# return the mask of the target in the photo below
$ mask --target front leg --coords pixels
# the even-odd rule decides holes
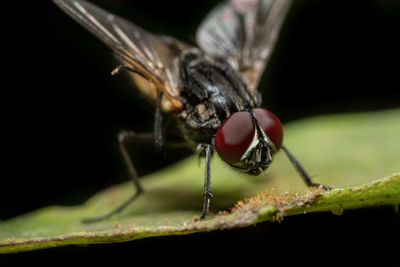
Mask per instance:
[[[282,149],[285,153],[291,162],[298,173],[302,178],[306,185],[310,187],[319,187],[325,190],[329,190],[331,188],[329,187],[318,183],[314,183],[309,175],[302,166],[297,160],[294,156],[286,147],[282,145]]]
[[[200,157],[205,157],[205,161],[206,165],[205,167],[204,186],[203,198],[204,197],[202,216],[199,218],[204,220],[208,212],[210,204],[210,200],[213,196],[211,193],[211,182],[210,163],[213,146],[209,144],[199,144],[198,149],[201,150],[200,155]]]

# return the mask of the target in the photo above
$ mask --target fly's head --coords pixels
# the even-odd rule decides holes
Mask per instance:
[[[226,119],[219,128],[215,137],[215,146],[218,153],[222,160],[240,171],[253,175],[257,175],[269,167],[272,161],[273,154],[279,150],[282,144],[283,134],[281,122],[273,113],[266,109],[262,108],[254,108],[244,111],[236,112]]]

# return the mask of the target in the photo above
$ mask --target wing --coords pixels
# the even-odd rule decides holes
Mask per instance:
[[[270,57],[274,46],[278,38],[278,34],[290,5],[290,0],[226,0],[212,11],[200,26],[196,36],[198,45],[209,55],[226,59],[233,68],[238,71],[251,90],[255,90],[258,86],[259,80]]]
[[[170,37],[163,36],[159,37],[147,32],[139,27],[124,19],[110,13],[88,2],[81,0],[53,0],[60,8],[102,41],[117,54],[128,67],[135,71],[135,81],[143,86],[143,82],[148,81],[144,86],[149,87],[149,81],[152,88],[162,91],[164,96],[166,97],[176,110],[181,110],[182,104],[179,100],[179,66],[178,60],[180,52],[186,45]],[[145,78],[145,80],[138,77],[139,76]]]

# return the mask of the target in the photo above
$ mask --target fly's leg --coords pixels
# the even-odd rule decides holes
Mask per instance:
[[[330,188],[327,186],[321,184],[315,183],[311,180],[311,178],[302,166],[297,160],[294,156],[286,147],[282,145],[282,147],[281,147],[293,165],[296,170],[302,178],[306,185],[310,187],[319,187],[325,190],[329,190]]]
[[[118,138],[119,148],[124,160],[128,170],[130,176],[137,191],[132,196],[119,206],[115,209],[105,215],[93,218],[85,219],[81,222],[85,223],[89,223],[103,220],[108,218],[122,211],[131,203],[139,197],[143,190],[139,182],[139,177],[126,148],[126,143],[133,141],[154,141],[155,143],[156,151],[161,151],[163,144],[162,117],[161,112],[161,104],[162,94],[163,93],[159,92],[157,98],[155,117],[154,130],[155,130],[154,134],[152,133],[137,134],[134,132],[122,131],[118,134]],[[118,67],[112,72],[118,72],[122,69],[130,68],[122,65]],[[132,71],[131,69],[128,70]]]
[[[162,120],[162,116],[161,112],[162,112],[161,108],[163,92],[159,91],[157,93],[157,98],[155,114],[154,127],[155,136],[154,134],[155,148],[156,152],[160,152],[162,149],[163,145],[163,141]]]
[[[163,93],[161,91],[157,91],[156,108],[155,112],[154,129],[154,134],[155,148],[157,152],[160,152],[162,148],[163,144],[162,120],[161,108],[162,100]],[[123,70],[131,72],[137,74],[150,82],[154,82],[154,80],[148,75],[146,73],[127,65],[118,65],[111,73],[111,75],[115,75],[120,73]]]
[[[104,215],[97,217],[82,220],[82,223],[91,223],[104,220],[116,214],[121,212],[130,204],[139,197],[143,190],[139,182],[139,177],[135,168],[127,151],[126,146],[127,143],[133,141],[153,141],[154,136],[153,133],[149,133],[137,134],[131,131],[127,131],[123,130],[118,135],[119,148],[128,170],[131,179],[135,187],[136,191],[132,196],[115,209]]]
[[[200,144],[198,148],[199,149],[201,149],[200,157],[205,157],[205,162],[206,164],[205,168],[204,185],[204,191],[203,196],[204,198],[202,215],[201,215],[200,219],[205,219],[206,216],[208,212],[210,204],[210,200],[213,196],[211,193],[211,182],[210,163],[212,151],[212,145],[206,144]]]
[[[153,81],[153,79],[149,75],[144,72],[141,71],[130,66],[124,65],[120,65],[118,66],[112,70],[111,75],[115,75],[120,73],[123,70],[132,72],[139,75],[144,78],[148,80],[149,81]]]

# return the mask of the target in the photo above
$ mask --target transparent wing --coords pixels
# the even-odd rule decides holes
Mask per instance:
[[[278,34],[290,5],[290,0],[227,0],[218,6],[211,12],[200,26],[196,36],[198,45],[208,54],[217,57],[225,58],[234,69],[238,71],[251,90],[255,90],[258,86],[259,80],[270,57],[274,46],[278,38]]]
[[[182,104],[179,100],[179,72],[178,59],[180,51],[186,46],[177,40],[170,37],[162,36],[158,37],[146,31],[126,20],[110,13],[88,2],[81,0],[53,0],[59,7],[102,41],[116,53],[124,62],[124,64],[135,70],[135,72],[151,83],[153,87],[163,92],[165,97],[171,102],[175,109],[182,109]]]

